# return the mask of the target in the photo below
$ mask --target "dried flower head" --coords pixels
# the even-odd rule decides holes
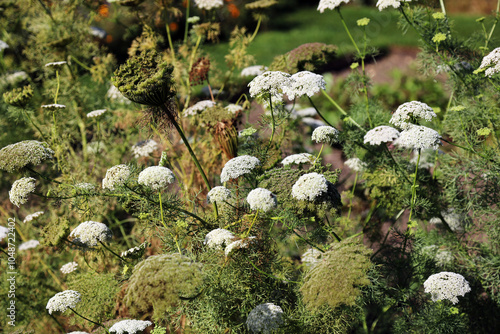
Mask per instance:
[[[371,145],[379,145],[383,143],[391,142],[399,137],[400,134],[399,131],[389,126],[379,126],[370,130],[365,134],[364,139],[364,144],[368,143]]]
[[[257,306],[248,314],[246,322],[247,327],[250,332],[255,333],[270,333],[278,328],[284,324],[284,313],[280,306],[278,306],[272,303],[265,303]]]
[[[99,109],[97,110],[92,111],[88,113],[87,113],[86,117],[88,118],[92,118],[101,116],[103,114],[108,110],[106,109]]]
[[[33,140],[27,140],[6,146],[0,150],[0,169],[8,172],[12,172],[28,166],[36,166],[48,159],[52,159],[54,152],[44,143]]]
[[[255,66],[251,66],[244,68],[241,72],[241,76],[244,77],[255,77],[262,74],[269,69],[265,66],[261,65],[253,65]]]
[[[14,182],[10,191],[9,192],[9,198],[12,204],[16,205],[18,207],[23,204],[25,204],[28,200],[28,195],[35,191],[36,183],[35,184],[36,179],[29,177],[24,177]]]
[[[78,266],[78,263],[74,262],[71,262],[67,263],[60,268],[60,271],[64,274],[68,274],[76,270]]]
[[[205,57],[201,57],[194,63],[189,74],[189,79],[191,86],[194,86],[203,84],[203,82],[207,80],[209,74],[210,66],[210,61],[209,59]]]
[[[247,248],[249,247],[251,243],[253,243],[256,238],[257,237],[251,236],[244,239],[237,240],[232,242],[228,245],[226,246],[225,251],[225,256],[227,257],[234,251],[238,249]]]
[[[48,302],[46,308],[51,315],[55,311],[63,312],[70,308],[75,308],[77,304],[81,301],[81,296],[79,292],[72,290],[67,290],[58,293],[51,298]]]
[[[334,143],[338,141],[338,137],[339,131],[336,129],[330,126],[319,126],[313,131],[312,136],[312,140],[316,142],[317,143]]]
[[[277,202],[276,195],[272,194],[272,192],[266,189],[260,188],[256,188],[249,193],[246,199],[250,206],[251,210],[260,210],[264,212],[267,212],[277,207]]]
[[[223,168],[221,174],[221,182],[226,182],[231,179],[235,179],[245,174],[251,173],[253,169],[255,169],[260,163],[259,159],[252,156],[245,155],[243,156],[236,157],[228,161]]]
[[[498,47],[489,53],[489,54],[484,57],[479,68],[480,69],[485,71],[485,76],[487,77],[491,77],[495,74],[500,73],[500,47]]]
[[[37,240],[29,240],[19,245],[18,250],[21,251],[22,251],[30,249],[35,248],[41,243]]]
[[[431,121],[433,117],[437,117],[437,116],[431,107],[424,103],[417,101],[412,101],[400,105],[392,116],[389,122],[400,128],[404,130],[409,129],[412,125],[412,123],[416,123],[417,118],[421,118],[427,121]]]
[[[350,0],[320,0],[317,10],[321,12],[322,13],[326,10],[324,9],[328,9],[332,10],[338,7],[343,3],[349,3]]]
[[[328,191],[328,182],[324,176],[320,174],[316,173],[310,173],[301,176],[293,186],[291,196],[298,200],[303,200],[314,201],[315,199]]]
[[[16,88],[3,94],[3,98],[6,103],[19,108],[25,108],[31,99],[33,95],[33,90],[30,84],[21,88]]]
[[[156,150],[158,149],[158,143],[152,139],[148,139],[148,140],[141,141],[131,147],[132,153],[133,153],[135,158],[146,157],[147,157]]]
[[[431,293],[431,297],[432,301],[449,300],[454,304],[458,303],[458,296],[465,296],[465,294],[471,291],[471,289],[468,282],[462,275],[451,272],[442,272],[437,274],[431,275],[424,283],[425,293]]]
[[[195,4],[198,8],[208,10],[209,10],[224,6],[223,5],[223,0],[195,0]]]
[[[211,100],[204,100],[198,102],[192,106],[186,109],[183,114],[186,117],[190,116],[194,116],[204,111],[205,109],[213,107],[217,104]]]
[[[95,246],[100,242],[104,242],[110,240],[113,234],[109,228],[104,224],[99,222],[91,221],[85,221],[77,226],[70,234],[70,236],[75,238],[74,243],[79,244],[83,244],[86,248],[91,248]]]
[[[213,249],[221,249],[222,245],[228,245],[232,242],[235,237],[235,235],[231,232],[227,230],[219,228],[218,228],[214,230],[213,230],[206,235],[204,242],[204,244]]]
[[[390,6],[391,6],[394,8],[399,8],[402,2],[407,1],[405,2],[409,2],[412,0],[378,0],[377,4],[375,5],[378,7],[379,11],[381,11],[386,8]]]
[[[394,141],[394,144],[404,148],[412,149],[416,150],[417,149],[427,149],[431,148],[437,150],[441,142],[441,137],[438,132],[428,127],[415,125],[411,125],[408,129],[401,132],[399,138]]]
[[[324,253],[315,248],[309,248],[301,257],[301,262],[305,264],[308,268],[312,268],[313,267],[317,264],[321,262]]]
[[[131,173],[130,168],[126,165],[123,164],[112,167],[107,170],[105,178],[102,181],[102,188],[105,189],[114,190],[115,186],[119,186],[123,185],[130,175]]]
[[[139,174],[138,179],[138,183],[151,188],[153,190],[160,190],[167,187],[167,186],[175,181],[175,177],[172,171],[166,167],[158,166],[153,166],[145,169]]]
[[[322,75],[317,74],[307,71],[301,71],[291,76],[291,81],[289,86],[283,87],[283,92],[287,95],[290,100],[306,95],[310,97],[319,92],[326,87],[326,83]]]
[[[301,154],[296,154],[288,156],[281,161],[283,162],[281,162],[284,166],[292,164],[298,164],[313,163],[315,159],[316,158],[312,155],[308,153],[299,153]]]
[[[343,163],[350,168],[350,169],[355,171],[356,172],[363,172],[366,170],[367,164],[358,158],[354,158],[349,159]]]
[[[230,190],[225,187],[221,186],[217,186],[213,188],[208,192],[207,197],[209,203],[222,203],[226,201],[233,196]]]
[[[44,214],[44,211],[39,211],[25,217],[25,220],[24,218],[23,223],[31,222],[31,221],[35,220],[39,217]]]
[[[137,320],[123,320],[114,324],[108,331],[113,332],[117,334],[133,334],[138,333],[144,331],[147,327],[152,325],[153,323],[149,321]]]
[[[289,86],[292,82],[290,74],[278,71],[268,71],[261,74],[256,77],[248,84],[250,95],[253,97],[260,97],[266,100],[269,99],[270,96],[279,100],[281,100],[280,96],[281,96],[283,92],[283,88]]]

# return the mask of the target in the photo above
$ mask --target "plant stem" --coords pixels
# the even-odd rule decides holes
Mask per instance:
[[[489,42],[492,36],[497,24],[499,20],[500,14],[500,0],[498,0],[497,5],[495,16],[495,21],[491,29],[485,44],[485,48],[487,48]]]
[[[446,11],[445,7],[444,2],[443,0],[439,0],[440,2],[441,9],[444,15],[445,14],[446,16]]]
[[[101,241],[99,239],[99,243],[106,249],[114,255],[118,257],[121,261],[125,262],[129,262],[126,260],[122,257],[116,253],[108,247]]]
[[[355,178],[352,190],[351,195],[349,206],[349,208],[347,218],[348,220],[350,217],[352,206],[352,202],[354,195],[356,185],[358,177],[359,172],[356,171],[355,176]]]
[[[165,23],[168,41],[171,52],[172,59],[174,64],[175,64],[175,52],[174,47],[172,41],[169,25],[168,20],[168,13],[166,7],[165,8]]]
[[[22,108],[22,110],[25,116],[36,129],[37,130],[44,141],[47,142],[47,141],[43,133],[40,129],[34,122],[28,114],[25,109],[26,108]]]
[[[364,129],[353,119],[339,106],[327,93],[323,88],[322,90],[321,90],[323,94],[344,116],[346,116],[351,123],[360,129],[364,131]]]
[[[258,216],[259,212],[259,210],[257,210],[253,220],[251,224],[249,229],[248,230],[244,235],[243,237],[245,238],[248,237],[249,234]]]
[[[360,49],[359,49],[350,32],[345,22],[340,10],[340,7],[337,7],[336,9],[341,19],[341,21],[350,39],[358,54],[359,55],[361,55]]]
[[[168,231],[168,229],[164,221],[164,218],[162,200],[161,191],[158,192],[160,209],[161,217],[161,222],[165,229]],[[175,236],[174,239],[175,242],[178,250],[180,255],[181,254],[182,254],[180,247],[177,240],[177,236]],[[173,236],[171,233],[170,234],[173,238]]]
[[[320,151],[314,161],[313,164],[314,165],[319,158],[321,154],[324,147],[324,143],[323,142],[320,150]]]
[[[315,105],[310,97],[308,95],[308,98],[311,104],[316,111],[317,113],[324,122],[330,126],[334,127],[333,126],[322,114],[321,114],[319,110]]]
[[[249,40],[248,43],[251,43],[254,39],[256,36],[259,30],[261,24],[262,18],[262,16],[259,16],[255,30]]]
[[[416,191],[417,185],[416,185],[418,169],[419,164],[421,156],[421,151],[422,150],[418,149],[418,156],[414,175],[413,184],[411,188],[412,192],[412,196],[410,204],[410,212],[409,217],[408,224],[411,224],[411,220],[413,212],[415,206],[416,198]]]
[[[272,127],[272,131],[269,143],[269,147],[270,146],[273,140],[275,132],[275,121],[273,112],[272,99],[271,94],[269,94],[269,102],[271,114]]]
[[[185,29],[183,41],[184,45],[187,41],[188,31],[189,25],[188,18],[189,20],[190,10],[190,0],[187,0],[186,4],[186,8],[185,25]]]
[[[86,320],[105,329],[106,331],[106,333],[110,334],[110,333],[107,328],[103,325],[99,323],[93,321],[87,318],[76,312],[73,308],[69,307],[69,309],[75,313],[75,314],[79,316],[85,320]]]

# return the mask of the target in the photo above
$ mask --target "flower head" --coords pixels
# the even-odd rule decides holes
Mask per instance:
[[[350,169],[355,171],[356,172],[362,172],[366,169],[367,165],[367,164],[358,158],[352,158],[350,159],[346,160],[344,164],[350,168]]]
[[[320,174],[316,173],[310,173],[301,176],[293,186],[291,196],[298,200],[303,200],[314,201],[315,199],[328,191],[328,182],[324,176]]]
[[[0,40],[0,51],[2,51],[10,47],[9,46],[6,42],[5,42],[2,40]]]
[[[301,71],[291,76],[291,81],[289,86],[284,86],[283,91],[288,97],[291,100],[304,95],[311,97],[322,89],[325,89],[326,83],[322,75],[317,74],[307,71]]]
[[[145,169],[139,174],[138,179],[138,183],[149,187],[154,190],[159,190],[167,187],[167,186],[175,181],[175,177],[172,171],[166,167],[157,166],[153,166]]]
[[[76,270],[78,266],[78,263],[74,262],[71,262],[67,263],[60,268],[60,271],[64,274],[68,274]]]
[[[338,7],[343,3],[349,3],[350,0],[320,0],[317,10],[323,13],[325,9],[329,9],[332,10]]]
[[[80,190],[88,191],[92,191],[94,190],[96,186],[94,184],[90,183],[82,182],[84,183],[79,183],[75,185],[75,189],[76,188]]]
[[[222,245],[228,245],[232,242],[235,237],[233,233],[229,231],[224,229],[219,228],[214,230],[213,230],[206,235],[204,242],[204,244],[213,249],[221,249]]]
[[[405,2],[409,2],[412,0],[379,0],[376,5],[378,7],[379,11],[381,11],[386,8],[390,6],[391,6],[394,8],[399,8],[402,2],[407,1]]]
[[[101,116],[103,114],[108,110],[106,109],[99,109],[97,110],[92,111],[88,113],[87,113],[86,117],[88,118],[92,118]]]
[[[244,77],[255,77],[262,74],[269,69],[265,66],[261,65],[255,65],[253,66],[247,67],[242,70],[241,72],[241,76]]]
[[[77,239],[75,243],[82,244],[87,247],[91,248],[97,245],[99,241],[102,242],[109,240],[112,236],[111,230],[104,224],[99,222],[91,221],[85,221],[76,227],[69,235]]]
[[[438,132],[430,128],[423,126],[413,125],[406,130],[402,131],[399,138],[394,141],[395,144],[404,148],[415,149],[422,149],[420,150],[431,148],[437,150],[441,142],[441,137]]]
[[[221,182],[226,182],[231,179],[235,179],[245,174],[251,173],[253,169],[255,169],[260,163],[259,159],[252,156],[245,155],[236,157],[228,161],[223,168],[221,174]]]
[[[186,109],[183,114],[186,117],[190,116],[194,116],[200,113],[206,109],[209,108],[213,107],[217,104],[211,100],[204,100],[198,102],[192,106]]]
[[[391,142],[399,137],[400,134],[399,131],[389,126],[379,126],[370,130],[365,134],[364,139],[364,144],[368,143],[371,145],[379,145],[383,143]]]
[[[41,243],[37,240],[29,240],[19,245],[18,250],[21,251],[30,249],[35,248]]]
[[[118,89],[117,87],[112,84],[108,90],[106,95],[107,97],[108,98],[122,104],[129,104],[132,102],[124,96]]]
[[[255,77],[248,85],[250,94],[253,97],[261,97],[267,100],[269,96],[281,100],[281,94],[283,93],[283,89],[291,84],[292,80],[290,74],[278,71],[267,71]]]
[[[145,242],[140,245],[129,249],[123,252],[122,252],[120,256],[126,258],[138,259],[142,257],[148,245],[148,242]]]
[[[54,151],[47,147],[48,144],[33,140],[27,140],[6,146],[0,150],[0,169],[10,172],[29,166],[35,166],[48,159],[52,159],[53,157]]]
[[[46,109],[50,111],[58,111],[62,110],[66,108],[66,105],[60,104],[50,104],[46,105],[42,105],[41,108]]]
[[[16,205],[18,207],[23,204],[25,204],[28,200],[28,195],[35,191],[36,184],[35,183],[36,179],[29,177],[24,177],[14,182],[10,191],[9,192],[9,198],[12,204]]]
[[[257,238],[253,236],[251,236],[247,238],[234,241],[227,245],[225,249],[225,256],[228,257],[233,251],[237,249],[248,248],[253,241]]]
[[[25,86],[20,87],[4,93],[3,96],[4,101],[9,104],[21,108],[25,108],[33,96],[33,90],[30,84]]]
[[[57,62],[50,62],[46,64],[45,65],[46,68],[52,68],[57,70],[61,68],[64,65],[68,63],[65,61],[59,61]]]
[[[296,154],[288,156],[281,161],[283,162],[281,162],[284,166],[292,164],[298,164],[311,163],[314,161],[315,157],[312,155],[308,153],[299,153],[301,154]]]
[[[209,10],[223,6],[223,0],[195,0],[195,3],[198,8],[202,9]]]
[[[44,211],[39,211],[25,217],[25,220],[24,218],[23,223],[31,222],[39,217],[44,214]]]
[[[305,252],[301,257],[301,259],[302,263],[306,264],[306,266],[310,268],[320,262],[323,255],[323,252],[322,252],[315,248],[311,248]]]
[[[134,334],[140,332],[144,330],[149,326],[153,324],[153,323],[149,321],[137,320],[123,320],[114,324],[109,330],[110,332],[114,332],[117,334]]]
[[[135,158],[146,157],[147,157],[152,153],[158,148],[158,143],[152,139],[148,139],[148,140],[141,141],[131,147],[131,149],[133,153]]]
[[[275,195],[270,191],[266,189],[260,188],[256,188],[249,193],[246,200],[250,205],[251,210],[260,210],[264,212],[267,212],[273,209],[277,206],[277,200]]]
[[[479,68],[480,69],[485,70],[485,76],[488,77],[492,77],[495,73],[500,73],[500,46],[492,51],[487,55],[484,57]]]
[[[74,308],[81,300],[81,296],[79,292],[72,290],[66,290],[58,293],[48,301],[46,308],[51,315],[55,311],[63,312],[70,308]]]
[[[334,143],[338,141],[338,137],[339,131],[334,128],[330,126],[319,126],[313,131],[312,136],[312,140],[316,142],[317,143]]]
[[[112,167],[107,170],[105,178],[102,181],[102,188],[105,189],[114,190],[115,186],[123,185],[131,173],[130,168],[126,165],[123,164]]]
[[[225,109],[234,114],[235,114],[243,110],[243,107],[239,105],[235,104],[230,104],[226,106]]]
[[[389,122],[402,129],[405,130],[411,127],[412,123],[411,121],[417,118],[421,118],[427,121],[431,121],[433,117],[437,117],[437,116],[431,107],[424,103],[417,101],[412,101],[400,105],[392,116]]]
[[[462,275],[451,272],[442,272],[437,274],[431,275],[424,283],[425,293],[431,293],[431,297],[432,301],[437,301],[446,299],[451,301],[454,304],[458,303],[458,296],[465,296],[465,294],[471,291],[471,289],[468,282]]]
[[[280,306],[278,306],[272,303],[265,303],[257,306],[248,314],[246,322],[247,327],[250,332],[260,333],[259,332],[269,333],[277,329],[284,324],[283,313],[284,313]]]
[[[209,191],[207,195],[208,202],[213,203],[222,203],[228,200],[232,195],[231,191],[225,187],[221,186],[216,186]]]

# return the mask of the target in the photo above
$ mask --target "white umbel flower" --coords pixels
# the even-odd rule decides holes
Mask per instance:
[[[417,101],[412,101],[403,104],[399,106],[392,116],[389,122],[402,129],[405,130],[409,129],[412,125],[411,121],[412,119],[421,118],[430,121],[437,116],[431,107],[424,103]]]
[[[270,191],[266,189],[262,188],[256,188],[249,193],[246,199],[250,206],[251,210],[260,210],[264,212],[267,212],[273,209],[277,206],[277,200],[275,195]]]
[[[314,267],[317,263],[321,262],[321,259],[323,255],[323,252],[319,251],[320,250],[313,248],[311,248],[305,252],[301,257],[301,261],[309,268],[310,268]]]
[[[480,69],[485,69],[485,76],[487,77],[491,77],[495,74],[500,73],[500,47],[498,47],[485,56],[482,61],[480,67]]]
[[[314,162],[315,158],[314,156],[308,153],[299,153],[301,154],[296,154],[288,156],[281,161],[283,162],[281,162],[284,166],[292,164],[301,164],[310,163]]]
[[[139,174],[138,179],[138,183],[145,186],[149,187],[154,190],[159,190],[167,187],[167,186],[175,181],[175,177],[172,171],[166,167],[158,166],[152,166],[145,169]]]
[[[236,157],[228,161],[223,168],[221,174],[221,182],[223,183],[228,181],[231,179],[235,179],[245,174],[251,173],[253,169],[255,169],[260,163],[259,159],[255,157],[247,155]]]
[[[115,186],[119,186],[123,185],[131,173],[130,169],[127,165],[121,164],[122,165],[117,165],[107,170],[105,178],[102,181],[102,188],[105,189],[114,190]]]
[[[441,142],[441,137],[438,132],[430,128],[424,126],[412,125],[409,129],[405,130],[400,133],[400,137],[393,143],[401,147],[415,150],[420,149],[422,150],[427,149],[431,149],[437,150]]]
[[[105,113],[108,110],[106,109],[97,109],[99,110],[95,110],[88,113],[86,115],[87,118],[93,118],[98,117]]]
[[[76,270],[78,266],[78,263],[74,262],[69,262],[61,267],[60,270],[63,274],[68,274]]]
[[[219,228],[214,230],[213,230],[206,235],[204,242],[204,244],[213,249],[221,249],[222,245],[228,245],[232,242],[235,237],[233,233],[229,231],[224,229]]]
[[[242,70],[241,72],[241,76],[244,77],[255,77],[262,74],[269,69],[265,66],[261,65],[255,65],[253,66],[247,67]]]
[[[141,257],[144,253],[146,249],[146,248],[149,244],[146,242],[145,242],[140,245],[129,249],[121,253],[120,256],[126,258],[130,258],[137,259]]]
[[[131,147],[132,152],[134,155],[135,159],[142,157],[147,157],[152,153],[158,148],[158,143],[152,139],[148,139],[148,140],[141,141]]]
[[[202,9],[209,10],[223,6],[223,0],[195,0],[195,3],[198,8]]]
[[[25,217],[25,220],[24,218],[23,223],[31,222],[39,217],[44,214],[44,211],[39,211]]]
[[[42,105],[41,108],[50,110],[51,111],[58,111],[62,110],[66,108],[66,105],[60,104],[50,104],[46,105]]]
[[[388,126],[379,126],[370,130],[365,134],[364,139],[365,144],[369,143],[371,145],[379,145],[383,143],[391,142],[398,138],[400,134],[399,131],[392,127]]]
[[[257,237],[251,236],[247,238],[234,241],[227,245],[225,249],[225,256],[228,257],[233,251],[237,249],[248,248],[253,241],[254,243],[254,239]]]
[[[274,330],[278,329],[284,322],[283,315],[283,311],[280,306],[278,306],[272,303],[265,303],[257,306],[248,314],[246,322],[247,327],[250,332],[257,333],[270,333]]]
[[[83,182],[75,185],[75,189],[76,188],[80,190],[87,191],[91,191],[95,190],[95,186],[96,187],[94,184],[85,182]]]
[[[243,107],[239,105],[235,104],[230,104],[226,106],[225,109],[234,114],[243,110]]]
[[[35,248],[41,243],[37,240],[29,240],[19,245],[18,250],[21,251],[22,251],[30,249]]]
[[[153,323],[149,321],[137,320],[123,320],[114,324],[109,330],[110,332],[114,332],[117,334],[133,334],[138,333],[143,331],[149,326],[153,324]]]
[[[91,221],[85,221],[76,227],[70,234],[70,236],[75,238],[77,244],[83,244],[87,247],[91,248],[97,245],[99,241],[104,242],[112,238],[112,233],[110,229],[104,224],[99,222]]]
[[[51,298],[48,302],[46,308],[51,315],[55,311],[63,312],[70,308],[75,308],[77,304],[81,301],[81,296],[79,292],[72,290],[67,290],[58,293]]]
[[[18,207],[23,204],[25,204],[28,200],[28,195],[35,191],[36,184],[35,183],[36,179],[29,177],[24,177],[14,182],[10,191],[9,192],[9,198],[12,204],[16,205]]]
[[[409,2],[412,0],[379,0],[376,5],[378,7],[379,11],[381,11],[388,7],[392,6],[394,8],[399,8],[401,4],[401,2]]]
[[[292,188],[292,197],[298,200],[303,200],[314,201],[315,199],[328,191],[328,182],[324,176],[320,174],[316,173],[310,173],[304,175],[299,178]]]
[[[114,85],[111,85],[107,92],[106,96],[111,100],[113,100],[117,102],[117,103],[126,104],[131,104],[132,101],[131,101],[124,96]]]
[[[208,192],[207,197],[209,203],[222,203],[228,200],[232,195],[231,191],[225,187],[221,186],[217,186],[213,188]]]
[[[334,9],[338,7],[343,3],[349,3],[350,0],[320,0],[317,10],[321,12],[322,13],[327,9],[333,10]]]
[[[66,64],[68,63],[65,61],[59,61],[57,62],[50,62],[46,64],[45,63],[45,67],[49,68],[53,67],[53,68],[57,69]]]
[[[258,96],[267,98],[270,94],[273,98],[279,96],[283,93],[283,89],[291,84],[292,80],[290,74],[278,71],[267,71],[262,74],[257,76],[248,84],[250,95],[254,97]]]
[[[326,83],[322,75],[317,74],[307,71],[301,71],[291,76],[291,81],[289,86],[283,87],[283,92],[287,95],[290,100],[306,95],[310,97],[319,92],[326,87]]]
[[[462,275],[451,272],[442,272],[437,274],[431,275],[424,283],[425,293],[431,293],[431,297],[432,301],[449,300],[454,304],[458,303],[458,296],[465,296],[465,294],[471,291],[471,289],[468,282]]]
[[[200,113],[206,109],[209,108],[213,107],[217,104],[211,100],[204,100],[198,102],[192,106],[186,109],[183,114],[186,117],[190,116],[194,116]]]
[[[315,129],[312,134],[312,140],[316,142],[317,143],[334,143],[338,141],[338,137],[339,131],[336,129],[330,126],[320,126]]]
[[[350,168],[350,169],[355,171],[356,172],[362,172],[366,170],[367,164],[359,159],[360,158],[351,158],[344,162],[344,164]]]

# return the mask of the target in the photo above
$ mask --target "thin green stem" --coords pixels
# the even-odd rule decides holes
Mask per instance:
[[[76,62],[77,64],[83,68],[88,71],[91,71],[91,68],[81,62],[75,57],[71,55],[70,54],[70,58]]]
[[[489,47],[488,46],[489,41],[490,41],[492,36],[500,17],[500,0],[498,0],[497,5],[495,16],[495,20],[493,25],[491,29],[485,44],[485,48]]]
[[[87,318],[76,312],[73,308],[69,307],[69,309],[77,315],[85,320],[86,320],[96,325],[105,329],[106,331],[106,333],[110,334],[110,333],[106,327],[102,324],[97,322],[95,322]]]
[[[249,234],[258,216],[259,212],[259,210],[257,210],[253,220],[248,230],[244,235],[243,237],[245,238],[248,237]]]
[[[44,141],[47,142],[47,140],[43,134],[43,132],[41,130],[34,122],[28,114],[25,109],[26,108],[22,108],[22,110],[25,116],[29,121],[36,129],[37,130]]]
[[[401,173],[401,174],[405,179],[408,183],[412,183],[411,182],[406,175],[405,171],[401,168],[399,164],[397,163],[392,154],[389,150],[385,144],[383,144],[385,150],[393,162],[394,164]]]
[[[125,262],[129,262],[128,261],[116,253],[108,247],[101,241],[99,239],[99,243],[106,249],[121,260],[121,261]]]
[[[168,16],[167,7],[165,7],[165,23],[168,41],[171,52],[172,59],[174,64],[175,64],[175,52],[174,47],[172,41],[169,25],[168,20]]]
[[[416,195],[417,184],[416,186],[417,178],[418,168],[421,156],[421,151],[422,150],[418,149],[418,156],[414,174],[413,183],[411,188],[412,192],[412,196],[410,204],[410,212],[408,222],[409,226],[410,225],[412,221],[411,220],[415,206],[417,194]]]
[[[320,150],[318,154],[313,163],[313,165],[314,165],[321,155],[322,151],[324,147],[324,143],[323,142]]]
[[[54,104],[57,104],[58,95],[60,87],[59,71],[57,69],[56,72],[56,80],[57,84],[56,89],[54,100]]]
[[[445,7],[444,2],[443,0],[438,0],[440,1],[440,5],[441,7],[442,13],[446,15],[446,11]]]
[[[187,42],[188,32],[189,24],[188,20],[190,15],[190,0],[187,0],[186,7],[185,27],[183,42],[184,44]]]
[[[321,114],[319,110],[313,102],[311,98],[308,95],[308,98],[311,104],[316,111],[317,113],[324,122],[330,126],[334,127],[333,126],[322,114]]]
[[[160,209],[161,217],[161,222],[165,229],[168,231],[168,229],[164,221],[164,218],[162,200],[161,191],[158,192]],[[176,246],[179,252],[179,254],[182,254],[180,247],[178,243],[177,236],[174,237],[171,233],[170,234],[173,238],[176,244]]]
[[[350,219],[350,216],[352,207],[352,203],[354,195],[355,189],[357,182],[359,172],[356,171],[355,176],[355,178],[353,186],[351,193],[350,203],[349,204],[349,208],[348,212],[347,219]]]
[[[275,132],[275,121],[273,112],[272,99],[271,94],[269,94],[269,102],[271,115],[272,127],[272,131],[269,143],[269,147],[270,146],[273,140]]]
[[[261,24],[262,18],[262,16],[259,16],[256,27],[253,33],[248,42],[249,43],[251,43],[253,41],[257,34],[259,30]]]
[[[365,60],[367,43],[366,32],[366,26],[363,26],[364,36],[364,41],[363,52],[364,53],[360,54],[362,66],[362,70],[363,76],[362,80],[364,93],[365,97],[366,112],[370,127],[371,128],[373,128],[373,124],[371,118],[371,116],[369,110],[369,102],[367,85],[366,78],[367,78],[365,68]]]
[[[341,19],[341,21],[345,29],[345,30],[349,37],[359,56],[360,55],[361,55],[360,49],[359,49],[350,32],[345,22],[342,13],[341,15],[340,7],[337,7],[336,9]]]
[[[321,90],[323,94],[344,116],[346,116],[349,121],[354,125],[360,129],[364,131],[365,131],[360,125],[345,112],[346,111],[342,109],[327,93],[323,88],[322,90]]]

